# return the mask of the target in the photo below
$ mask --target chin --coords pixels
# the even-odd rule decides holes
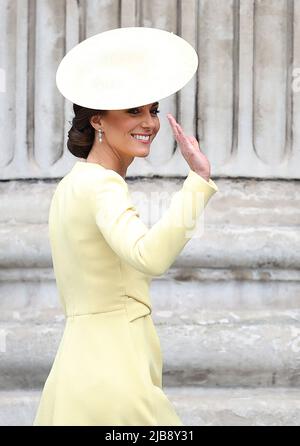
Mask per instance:
[[[135,157],[142,157],[140,158],[145,157],[147,157],[149,155],[150,151],[148,150],[146,151],[141,152],[143,151],[141,151],[134,154],[132,155]]]

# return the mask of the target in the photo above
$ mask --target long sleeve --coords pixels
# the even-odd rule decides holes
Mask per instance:
[[[92,213],[98,227],[106,241],[118,256],[143,273],[153,276],[163,275],[171,265],[187,243],[192,237],[191,232],[195,229],[200,216],[210,198],[218,189],[216,185],[211,179],[207,181],[195,172],[190,170],[180,190],[173,194],[169,206],[162,216],[150,229],[142,222],[137,211],[130,198],[127,182],[116,172],[108,169],[101,177],[92,175],[90,179],[90,196]]]

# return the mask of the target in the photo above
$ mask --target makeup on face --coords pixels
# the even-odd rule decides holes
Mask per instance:
[[[141,132],[137,132],[131,133],[131,137],[136,141],[145,144],[150,144],[153,138],[150,137],[155,133],[153,132],[147,132],[139,131]],[[158,109],[159,102],[156,102],[151,105],[151,111],[157,115],[160,111]],[[127,112],[135,114],[133,111],[138,110],[142,107],[133,107],[135,108],[128,109]]]

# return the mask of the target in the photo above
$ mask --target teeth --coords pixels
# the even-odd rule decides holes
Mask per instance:
[[[131,135],[136,139],[138,139],[148,141],[150,138],[150,136],[135,135]]]

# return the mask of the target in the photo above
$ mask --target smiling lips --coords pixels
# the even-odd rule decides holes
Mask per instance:
[[[131,134],[132,137],[136,140],[140,141],[145,144],[149,144],[150,142],[150,136],[152,135],[146,134]]]

